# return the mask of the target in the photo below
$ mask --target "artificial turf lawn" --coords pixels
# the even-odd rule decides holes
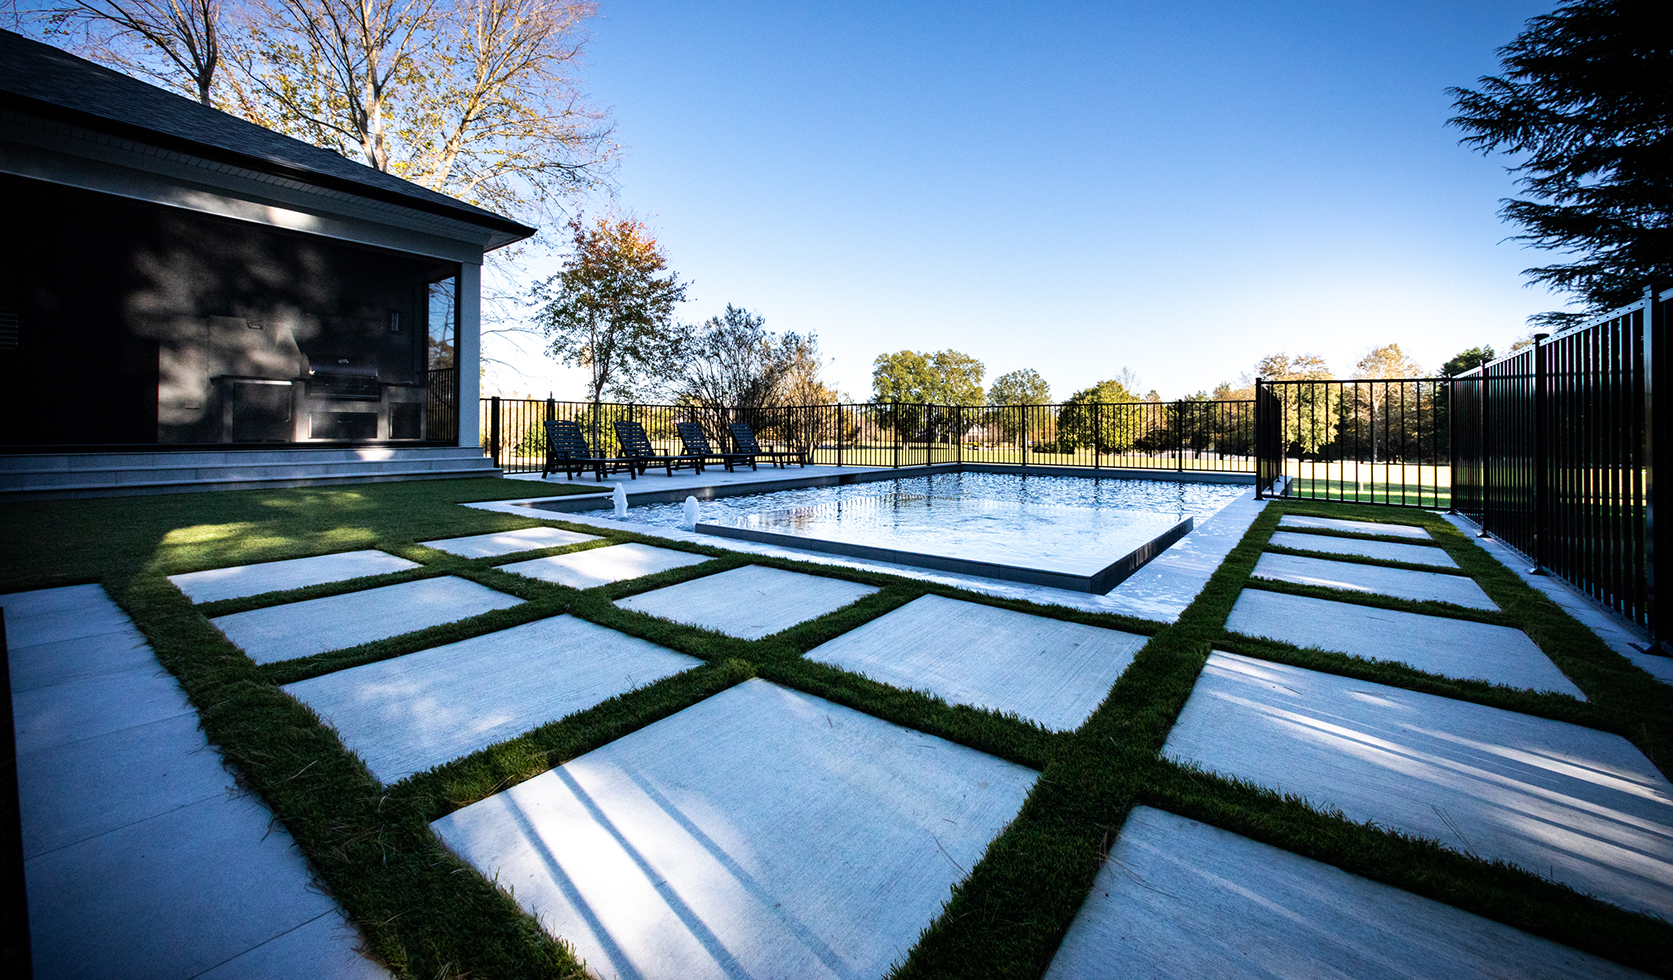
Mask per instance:
[[[98,581],[127,609],[197,705],[210,738],[288,827],[325,885],[359,923],[370,950],[401,976],[581,976],[581,964],[501,893],[438,845],[427,823],[757,675],[1043,771],[1034,793],[897,971],[900,976],[1037,977],[1043,972],[1132,805],[1142,803],[1168,809],[1661,975],[1673,976],[1673,927],[1582,896],[1524,872],[1314,810],[1301,801],[1161,760],[1157,755],[1210,650],[1220,649],[1618,732],[1659,761],[1673,752],[1673,691],[1647,677],[1440,518],[1422,511],[1281,501],[1267,507],[1190,608],[1172,625],[1002,600],[893,576],[787,561],[576,525],[604,541],[470,560],[420,546],[417,541],[518,529],[538,520],[459,507],[460,502],[529,496],[529,483],[467,480],[4,505],[0,510],[0,592]],[[315,716],[276,685],[565,612],[705,660],[705,664],[396,784],[382,788]],[[1052,733],[1028,722],[889,687],[802,657],[818,644],[928,593],[1153,636],[1086,725],[1074,733]],[[1521,627],[1588,694],[1589,704],[1227,634],[1223,626],[1239,591],[1248,585]],[[1498,613],[1248,580],[1283,512],[1421,525],[1503,609]],[[437,574],[455,574],[527,600],[513,609],[300,660],[257,667],[207,624],[211,616]],[[848,607],[761,640],[744,641],[618,609],[613,599],[751,563],[852,579],[881,589]],[[170,573],[375,547],[425,564],[423,569],[193,607],[165,578]],[[496,565],[635,539],[710,556],[712,561],[584,591],[509,575]],[[545,485],[542,492],[598,492],[596,487]]]

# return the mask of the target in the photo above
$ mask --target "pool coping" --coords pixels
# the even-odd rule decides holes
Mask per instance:
[[[1098,595],[1106,594],[1192,530],[1195,519],[1188,517],[1096,572],[1086,575],[867,545],[808,536],[706,523],[697,523],[693,529],[699,533],[896,564]]]

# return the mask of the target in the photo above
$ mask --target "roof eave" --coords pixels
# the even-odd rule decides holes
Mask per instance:
[[[452,206],[265,158],[224,148],[13,92],[0,90],[0,106],[140,143],[315,186],[454,220],[489,230],[485,252],[534,236],[537,229],[493,213],[462,204]]]

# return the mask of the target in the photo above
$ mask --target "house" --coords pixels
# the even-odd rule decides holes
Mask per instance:
[[[10,32],[0,35],[0,497],[138,492],[494,473],[478,448],[480,274],[484,253],[534,234],[528,226],[282,135]]]

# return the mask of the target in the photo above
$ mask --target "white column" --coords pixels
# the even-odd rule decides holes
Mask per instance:
[[[457,289],[458,319],[456,344],[459,384],[459,424],[458,445],[463,448],[480,446],[480,360],[481,264],[462,263]]]

